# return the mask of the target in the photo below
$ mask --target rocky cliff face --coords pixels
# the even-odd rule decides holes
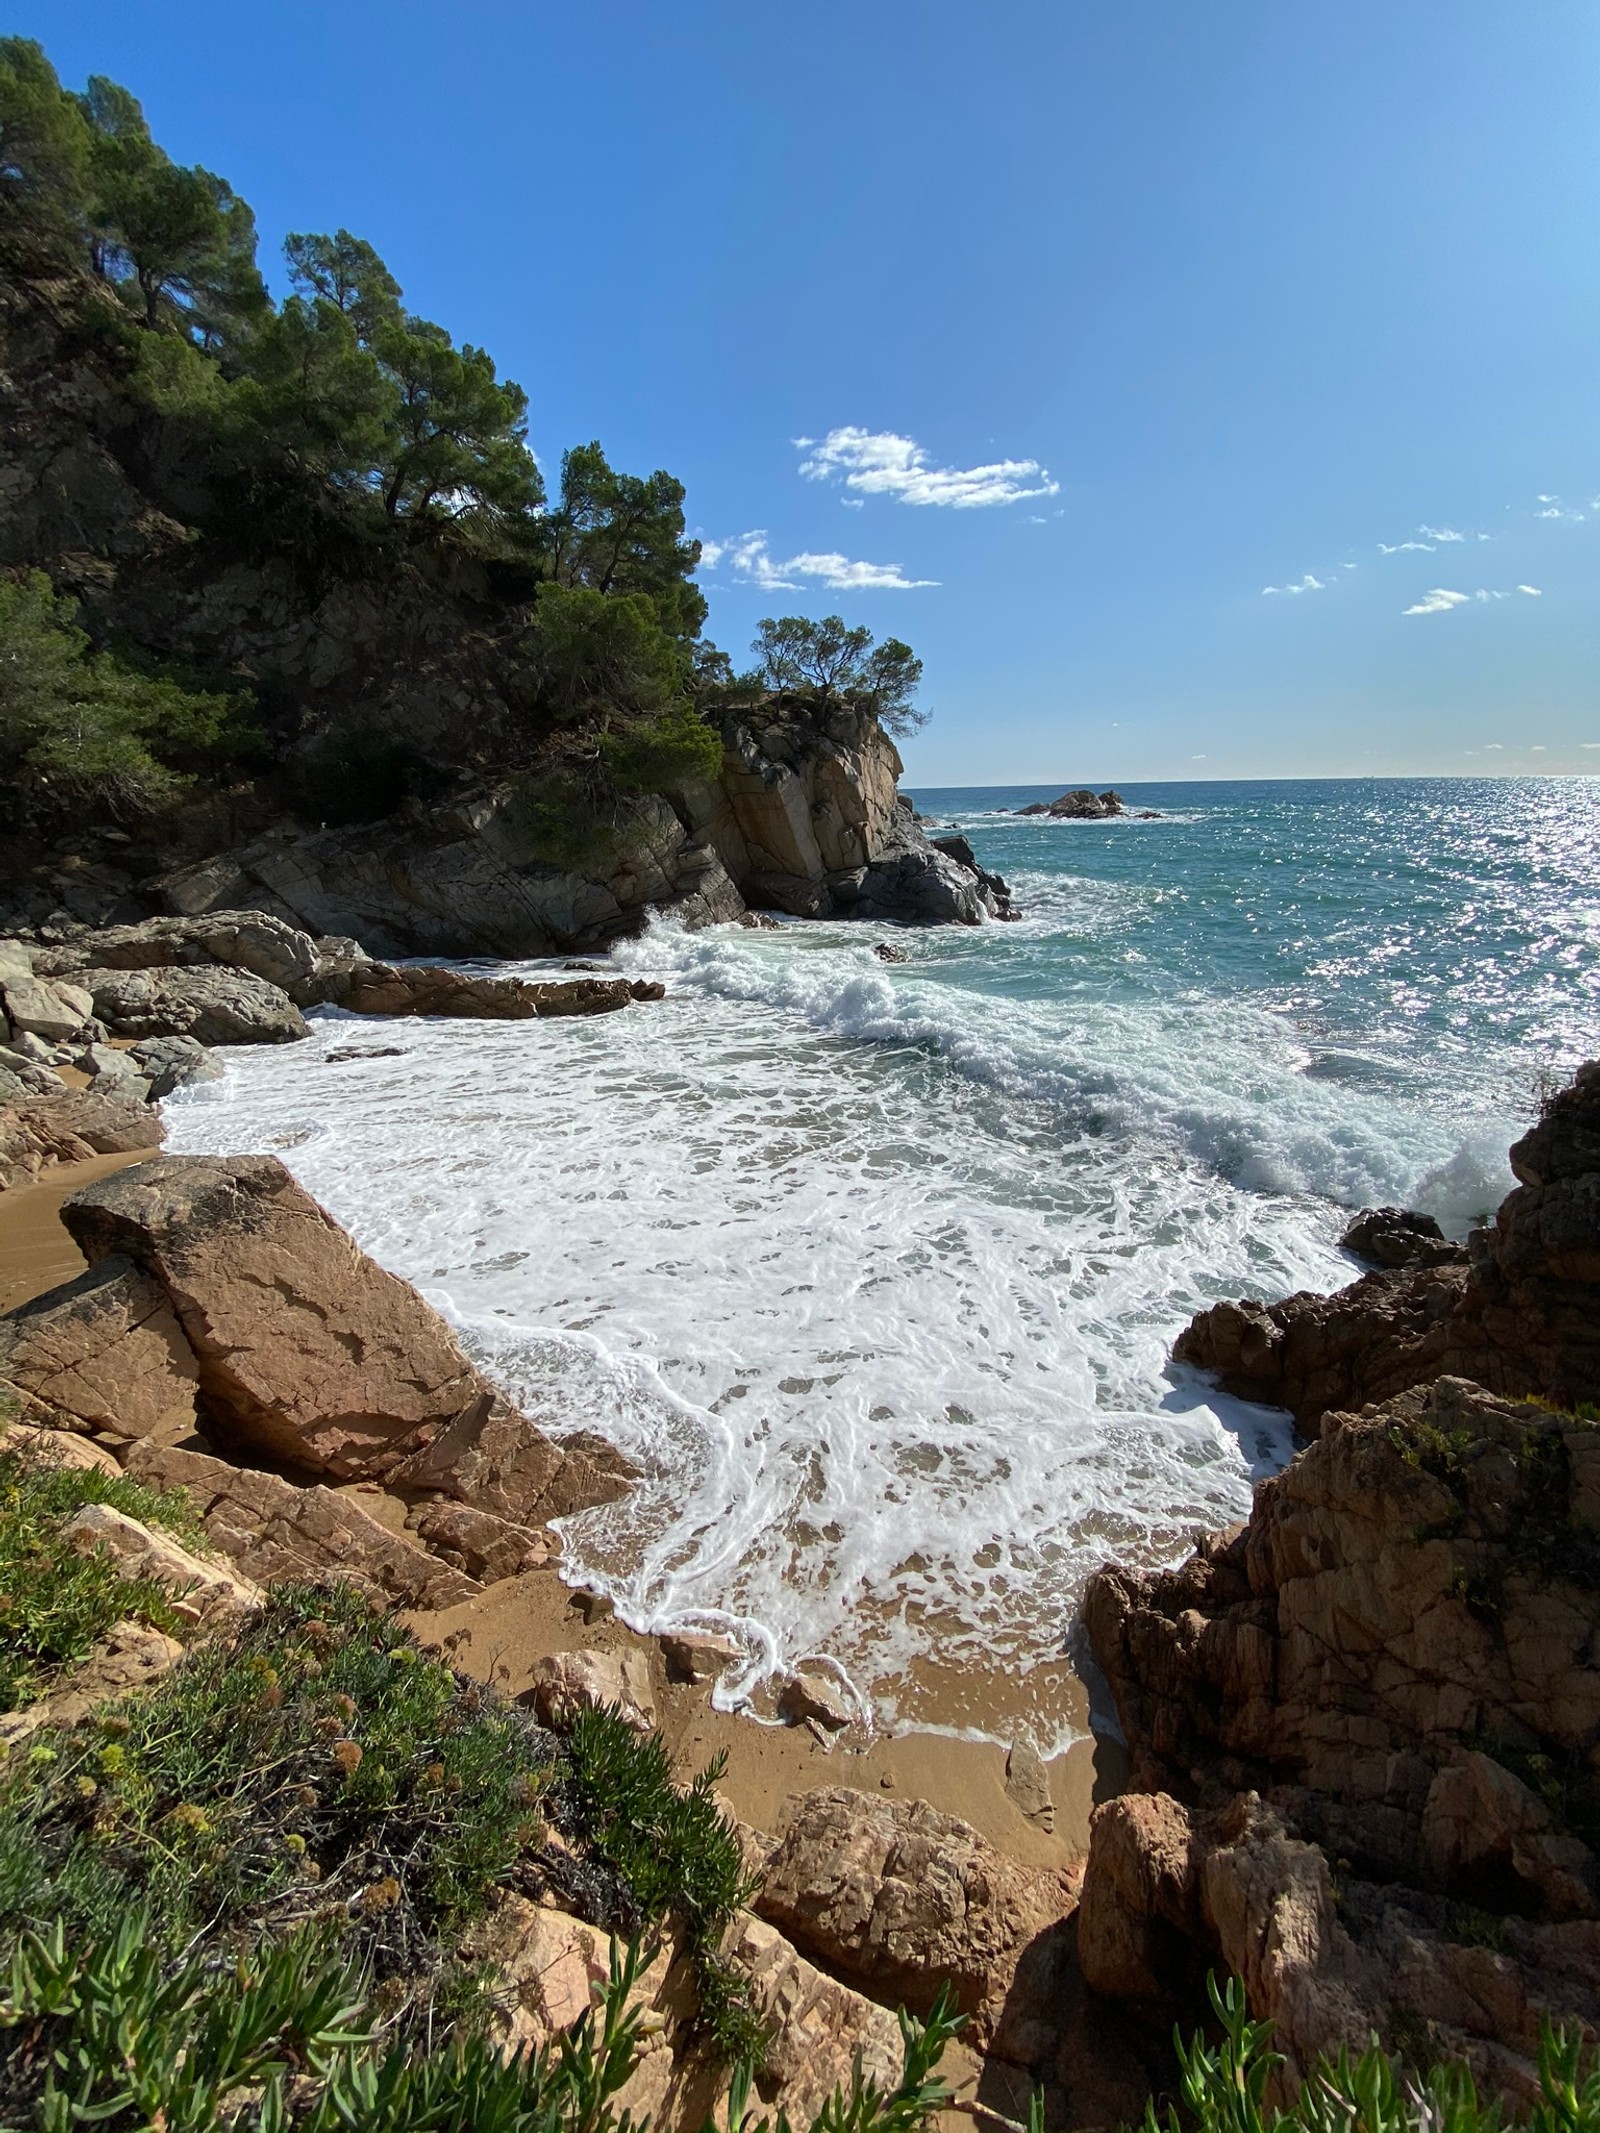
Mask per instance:
[[[1447,1374],[1468,1377],[1501,1394],[1536,1395],[1571,1407],[1600,1397],[1600,1064],[1589,1064],[1549,1103],[1541,1120],[1509,1153],[1518,1186],[1502,1204],[1492,1225],[1471,1234],[1465,1254],[1426,1254],[1422,1263],[1375,1271],[1329,1298],[1302,1292],[1270,1307],[1249,1301],[1221,1303],[1197,1317],[1179,1338],[1174,1357],[1214,1372],[1235,1395],[1288,1409],[1310,1435],[1328,1410],[1360,1407]]]
[[[1290,2083],[1311,2072],[1319,2055],[1379,2034],[1414,2058],[1463,2056],[1490,2091],[1528,2099],[1542,2020],[1600,2029],[1600,1424],[1594,1417],[1600,1272],[1600,1067],[1588,1066],[1512,1152],[1519,1185],[1458,1265],[1431,1245],[1415,1264],[1370,1275],[1333,1298],[1218,1307],[1194,1323],[1178,1349],[1251,1396],[1292,1405],[1317,1439],[1259,1491],[1247,1526],[1204,1539],[1174,1572],[1100,1571],[1086,1593],[1085,1627],[1128,1738],[1133,1791],[1096,1812],[1080,1917],[1079,1955],[1092,1988],[1151,2006],[1167,2003],[1213,1964],[1243,1976],[1255,2015],[1274,2019]]]
[[[897,792],[900,755],[875,718],[847,707],[781,706],[758,726],[727,720],[724,768],[718,782],[633,801],[582,870],[551,864],[524,781],[501,781],[435,808],[374,824],[305,834],[282,828],[202,863],[170,871],[150,886],[168,910],[190,915],[249,906],[268,911],[313,934],[355,935],[377,954],[532,956],[598,946],[639,928],[652,909],[692,927],[742,919],[751,907],[813,917],[974,924],[1010,909],[1002,884],[930,845]]]
[[[41,568],[79,603],[88,631],[254,694],[272,759],[262,774],[196,787],[163,820],[132,835],[102,826],[0,851],[0,931],[255,907],[315,934],[356,935],[376,954],[533,956],[605,944],[665,909],[690,926],[737,919],[752,908],[883,921],[975,923],[1006,910],[1004,885],[929,845],[896,790],[901,758],[873,715],[850,705],[770,697],[724,719],[725,768],[715,785],[621,800],[581,861],[554,856],[536,767],[541,723],[527,632],[539,572],[531,561],[485,558],[426,537],[381,557],[311,488],[293,515],[304,544],[281,556],[255,526],[249,478],[200,444],[194,426],[96,319],[88,285],[70,280],[0,289],[0,568]],[[318,826],[302,773],[333,743],[405,753],[423,799],[356,827]],[[281,522],[286,498],[274,490],[268,517]]]

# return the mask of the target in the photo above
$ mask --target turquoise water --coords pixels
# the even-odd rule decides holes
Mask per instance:
[[[1160,819],[1053,825],[1001,813],[1051,790],[917,792],[916,799],[1012,881],[1027,914],[1015,925],[893,931],[904,962],[881,962],[867,927],[802,923],[686,934],[668,922],[616,951],[622,966],[667,981],[665,1003],[586,1023],[385,1025],[401,1056],[326,1062],[352,1025],[323,1014],[308,1045],[237,1051],[223,1080],[167,1107],[173,1147],[278,1152],[381,1261],[419,1283],[526,1409],[550,1426],[601,1429],[646,1469],[635,1497],[568,1523],[571,1575],[606,1587],[638,1626],[715,1626],[739,1638],[747,1664],[719,1693],[761,1708],[771,1668],[823,1654],[885,1719],[1063,1742],[1084,1714],[1060,1657],[1089,1571],[1105,1559],[1162,1562],[1248,1509],[1251,1481],[1288,1455],[1286,1418],[1229,1401],[1168,1361],[1173,1335],[1215,1297],[1339,1286],[1357,1271],[1337,1247],[1351,1208],[1386,1200],[1430,1208],[1457,1230],[1491,1209],[1511,1182],[1504,1155],[1548,1077],[1600,1048],[1600,783],[1549,781],[1128,786]]]

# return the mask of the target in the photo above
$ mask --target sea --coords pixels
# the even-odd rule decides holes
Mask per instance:
[[[1231,1400],[1168,1358],[1174,1335],[1214,1299],[1334,1289],[1358,1271],[1338,1243],[1355,1209],[1387,1202],[1430,1211],[1455,1235],[1486,1217],[1512,1183],[1505,1153],[1551,1087],[1600,1045],[1600,779],[1127,784],[1128,815],[1091,823],[1016,816],[1061,787],[914,790],[917,808],[1008,879],[1025,914],[1018,923],[920,930],[806,922],[690,933],[665,920],[614,952],[624,971],[667,981],[665,1002],[591,1020],[383,1023],[319,1010],[309,1044],[231,1050],[224,1079],[168,1102],[173,1150],[276,1153],[380,1262],[420,1286],[485,1370],[547,1428],[601,1432],[644,1469],[633,1496],[565,1522],[566,1577],[607,1593],[635,1627],[716,1629],[740,1645],[717,1699],[761,1713],[771,1676],[803,1658],[828,1662],[878,1724],[1010,1736],[1021,1725],[1050,1754],[1081,1731],[1083,1706],[1059,1686],[1088,1574],[1108,1559],[1149,1566],[1181,1558],[1194,1535],[1246,1516],[1252,1485],[1293,1451],[1288,1417]],[[971,1694],[952,1725],[951,1679],[1005,1686],[992,1728]]]

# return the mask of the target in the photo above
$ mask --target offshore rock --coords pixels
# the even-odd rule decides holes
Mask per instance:
[[[1359,1408],[1447,1374],[1468,1377],[1502,1395],[1536,1396],[1569,1408],[1600,1399],[1600,1064],[1590,1063],[1550,1102],[1539,1122],[1509,1152],[1518,1185],[1503,1201],[1491,1226],[1472,1233],[1464,1261],[1454,1253],[1372,1273],[1330,1297],[1301,1293],[1271,1306],[1247,1301],[1218,1304],[1195,1318],[1174,1345],[1174,1358],[1213,1372],[1237,1396],[1289,1409],[1305,1432],[1314,1433],[1327,1410]]]
[[[343,1004],[353,1012],[371,1015],[410,1015],[522,1020],[543,1017],[599,1014],[617,1011],[637,1000],[664,997],[664,986],[640,980],[592,977],[560,981],[534,981],[427,966],[396,967],[372,962],[356,975],[344,995]]]
[[[1015,811],[1022,816],[1043,816],[1055,819],[1106,819],[1127,812],[1125,800],[1112,788],[1098,795],[1088,788],[1079,788],[1060,795],[1055,801],[1033,803]]]

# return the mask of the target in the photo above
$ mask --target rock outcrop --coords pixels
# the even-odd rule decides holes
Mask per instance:
[[[1509,1153],[1518,1186],[1505,1199],[1490,1226],[1472,1232],[1464,1256],[1436,1249],[1367,1276],[1330,1297],[1301,1293],[1271,1306],[1249,1301],[1221,1303],[1196,1317],[1174,1346],[1175,1358],[1215,1373],[1227,1390],[1241,1397],[1289,1409],[1305,1432],[1314,1433],[1327,1410],[1358,1408],[1447,1374],[1470,1378],[1503,1395],[1533,1395],[1572,1407],[1600,1397],[1600,1067],[1585,1065]]]
[[[791,1801],[756,1901],[757,1912],[812,1957],[879,1998],[925,2013],[945,1983],[973,2022],[973,2035],[997,2055],[1026,2065],[1044,2057],[1056,2029],[1067,1923],[1078,1893],[1075,1873],[1027,1868],[997,1852],[974,1828],[918,1800],[891,1800],[841,1786],[809,1792]]]
[[[717,782],[635,800],[582,862],[551,864],[538,815],[520,782],[492,785],[405,820],[299,835],[278,832],[162,879],[158,889],[173,911],[197,917],[259,906],[311,935],[355,935],[379,955],[538,956],[598,946],[638,930],[653,910],[692,926],[739,920],[752,905],[809,917],[835,916],[917,923],[976,923],[1011,909],[1005,885],[972,862],[930,845],[897,789],[901,758],[875,717],[844,704],[820,706],[779,697],[722,724],[726,761]]]
[[[147,969],[85,969],[79,974],[83,989],[91,998],[94,1015],[113,1033],[134,1038],[189,1036],[204,1046],[292,1042],[309,1034],[302,1012],[279,986],[246,971],[218,966]]]
[[[1086,1631],[1118,1704],[1137,1794],[1096,1812],[1078,1941],[1086,1979],[1105,1992],[1154,2000],[1218,1961],[1245,1977],[1255,2013],[1273,2018],[1296,2079],[1327,2049],[1422,2024],[1434,2053],[1464,2056],[1494,2090],[1530,2094],[1540,2017],[1600,2022],[1600,1635],[1600,1425],[1449,1378],[1360,1415],[1328,1415],[1317,1441],[1260,1490],[1248,1526],[1210,1540],[1177,1572],[1100,1571],[1085,1596]]]
[[[15,1102],[0,1101],[0,1191],[33,1182],[45,1171],[60,1163],[84,1161],[97,1154],[130,1153],[159,1146],[163,1133],[159,1118],[143,1099],[119,1088],[108,1093],[99,1089],[67,1090],[63,1087],[58,1095],[25,1097]]]
[[[158,1158],[103,1178],[65,1202],[62,1219],[90,1263],[89,1272],[0,1322],[0,1370],[33,1419],[128,1440],[172,1438],[197,1424],[219,1448],[285,1462],[292,1470],[346,1481],[391,1476],[413,1463],[422,1486],[524,1525],[623,1493],[633,1469],[607,1447],[559,1448],[499,1397],[465,1357],[442,1319],[405,1283],[376,1266],[273,1158]]]

